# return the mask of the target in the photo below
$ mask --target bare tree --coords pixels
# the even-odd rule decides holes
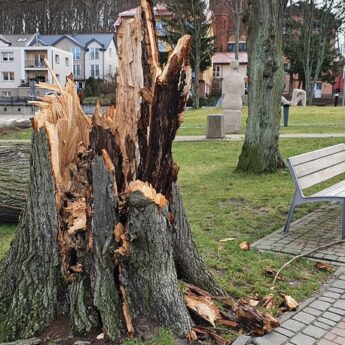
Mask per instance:
[[[235,31],[234,29],[235,43],[235,59],[239,61],[239,42],[242,18],[244,13],[247,8],[247,0],[225,0],[225,5],[229,8],[230,12],[230,16],[234,25]]]
[[[344,2],[336,0],[302,0],[304,1],[292,2],[288,9],[289,15],[286,26],[285,44],[294,60],[294,63],[301,66],[303,75],[305,89],[307,96],[308,104],[311,104],[314,92],[315,85],[320,76],[330,45],[335,44],[336,32],[344,21]]]

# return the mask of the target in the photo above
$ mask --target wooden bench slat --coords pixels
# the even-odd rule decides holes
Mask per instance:
[[[296,176],[299,178],[309,175],[321,170],[324,170],[335,165],[345,162],[345,151],[341,151],[336,153],[318,158],[313,160],[306,163],[300,164],[296,166],[295,167]],[[324,173],[327,174],[327,172]]]
[[[327,180],[340,174],[345,172],[345,162],[341,163],[333,166],[323,170],[318,171],[312,174],[302,177],[298,179],[301,189],[304,189]]]
[[[345,196],[345,180],[318,192],[312,195],[312,197],[322,197],[335,196],[333,197],[341,196]]]
[[[303,154],[289,158],[289,160],[292,164],[293,166],[314,160],[315,159],[326,156],[345,150],[345,144],[339,144],[333,146],[313,151]]]

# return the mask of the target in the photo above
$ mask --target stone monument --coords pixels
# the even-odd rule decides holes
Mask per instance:
[[[286,105],[297,106],[301,101],[301,105],[303,106],[306,106],[306,91],[305,91],[302,89],[296,89],[298,88],[294,89],[293,90],[291,101],[287,100],[284,96],[281,97],[281,101],[282,105]]]
[[[230,63],[230,71],[224,75],[223,80],[222,86],[223,102],[222,106],[224,110],[224,121],[225,133],[239,133],[240,129],[240,122],[242,103],[242,97],[245,93],[245,84],[243,76],[238,72],[239,66],[239,62],[236,60],[232,60]]]

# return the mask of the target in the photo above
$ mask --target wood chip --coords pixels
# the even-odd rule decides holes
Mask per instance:
[[[226,242],[233,241],[236,239],[234,238],[230,238],[232,237],[228,238],[225,238],[218,241],[221,242]]]
[[[250,250],[250,245],[246,240],[244,243],[243,241],[240,245],[240,249],[243,251],[247,251]]]
[[[272,317],[270,314],[261,312],[256,310],[244,301],[240,300],[234,305],[233,310],[239,323],[243,325],[247,329],[251,331],[255,334],[261,336],[271,332],[272,330],[280,325],[279,321]]]
[[[282,295],[282,296],[284,299],[284,305],[288,311],[292,311],[296,310],[299,306],[298,302],[295,299],[288,295]]]
[[[218,345],[226,345],[230,344],[230,341],[220,336],[212,329],[211,329],[204,327],[193,327],[193,330],[200,334],[207,335],[213,338]]]
[[[99,333],[101,334],[97,335],[96,339],[99,340],[100,340],[104,339],[105,335],[104,333]]]
[[[211,324],[211,325],[215,327],[215,321],[222,318],[221,317],[220,312],[218,308],[212,301],[212,300],[206,297],[200,297],[195,295],[189,294],[191,295],[185,295],[184,298],[186,304],[188,308],[198,315],[200,317]]]

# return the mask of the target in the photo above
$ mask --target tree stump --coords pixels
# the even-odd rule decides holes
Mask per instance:
[[[180,290],[178,278],[197,285],[213,294],[225,294],[207,270],[195,247],[179,194],[175,186],[178,169],[172,158],[172,143],[181,121],[191,82],[191,71],[188,60],[191,39],[188,35],[181,38],[163,70],[159,66],[153,14],[149,0],[142,0],[142,5],[133,21],[127,22],[122,46],[116,109],[111,107],[104,115],[98,107],[92,121],[82,112],[72,79],[68,80],[65,89],[58,85],[41,85],[60,91],[60,95],[52,97],[45,96],[33,103],[40,108],[33,121],[32,155],[30,165],[30,179],[26,208],[14,241],[8,254],[0,264],[0,339],[11,341],[36,336],[51,324],[57,317],[68,316],[71,331],[77,335],[85,335],[95,330],[104,332],[109,339],[114,340],[125,334],[134,334],[137,325],[145,321],[170,328],[178,336],[189,336],[193,323]]]

